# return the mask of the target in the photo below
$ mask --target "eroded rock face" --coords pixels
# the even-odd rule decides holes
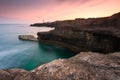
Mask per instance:
[[[71,46],[69,47],[74,46],[78,48],[73,50],[79,52],[84,51],[88,51],[104,53],[108,53],[113,52],[120,51],[120,13],[117,14],[113,15],[113,16],[102,18],[83,19],[78,19],[71,21],[67,21],[59,22],[59,26],[57,26],[54,28],[56,29],[49,32],[44,33],[40,32],[37,33],[39,41],[44,40],[55,41],[63,43],[66,45],[70,45]],[[68,23],[69,25],[69,26],[67,25]]]
[[[120,66],[119,62],[120,58],[120,53],[117,53],[105,55],[97,53],[93,53],[89,52],[87,53],[81,52],[81,53],[74,57],[66,60],[67,59],[64,59],[56,60],[47,64],[45,64],[39,67],[32,71],[33,72],[34,72],[40,77],[41,77],[42,80],[119,80],[120,78]]]
[[[29,72],[30,71],[27,71],[20,69],[1,70],[0,71],[0,80],[120,80],[120,52],[112,53],[108,54],[104,54],[88,52],[82,52],[77,55],[76,56],[69,59],[63,59],[55,60],[49,63],[45,64],[42,65]]]
[[[36,73],[31,72],[21,69],[9,69],[7,70],[0,70],[0,80],[41,80],[40,77],[37,76]]]

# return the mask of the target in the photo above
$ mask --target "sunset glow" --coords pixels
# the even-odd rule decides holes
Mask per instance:
[[[68,19],[83,18],[96,17],[100,17],[109,16],[120,11],[120,0],[0,0],[0,17],[4,17],[11,18],[18,20],[25,21],[32,23],[37,22],[42,22],[44,18],[45,21],[47,21],[63,20]]]

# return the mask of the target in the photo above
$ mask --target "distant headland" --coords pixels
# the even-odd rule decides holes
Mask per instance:
[[[33,26],[42,26],[55,27],[55,29],[49,32],[39,32],[37,33],[39,41],[43,41],[48,42],[53,44],[54,43],[60,45],[61,45],[68,48],[73,50],[74,51],[78,52],[85,51],[85,52],[88,51],[104,53],[108,53],[113,52],[120,51],[120,18],[120,13],[117,13],[113,15],[108,17],[96,18],[87,18],[89,19],[78,18],[74,20],[54,21],[56,22],[46,23],[39,23],[31,25]]]

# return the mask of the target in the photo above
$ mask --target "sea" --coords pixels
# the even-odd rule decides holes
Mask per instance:
[[[69,58],[75,55],[75,53],[71,51],[70,50],[63,47],[51,44],[37,42],[27,41],[23,41],[18,39],[18,35],[32,35],[36,36],[37,32],[43,32],[52,30],[55,28],[41,27],[32,27],[27,24],[0,24],[0,69],[6,69],[19,68],[24,69],[29,71],[43,64],[47,63],[56,59],[64,59]]]

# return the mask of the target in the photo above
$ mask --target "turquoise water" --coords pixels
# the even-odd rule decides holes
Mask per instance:
[[[18,35],[26,34],[37,35],[35,34],[39,31],[43,32],[41,31],[47,31],[52,30],[52,28],[42,27],[31,27],[27,25],[11,25],[3,24],[5,25],[0,25],[0,69],[5,69],[16,68],[20,68],[28,70],[31,70],[42,64],[46,63],[59,58],[68,58],[74,55],[75,54],[71,51],[62,47],[48,44],[35,42],[27,41],[22,41],[18,39]]]

